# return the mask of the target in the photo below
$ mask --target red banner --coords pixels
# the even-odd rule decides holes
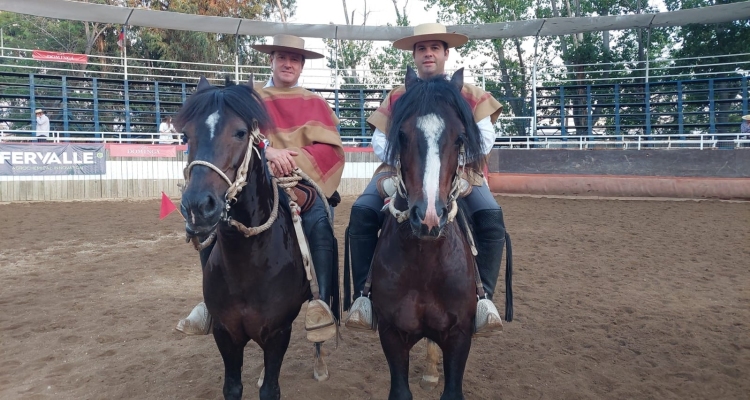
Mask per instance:
[[[151,145],[129,144],[112,144],[107,145],[110,157],[151,157],[172,158],[176,157],[177,146],[173,145]]]
[[[87,64],[88,60],[88,56],[84,54],[64,53],[59,52],[38,50],[34,50],[32,54],[33,59],[43,61],[63,62],[81,64]]]

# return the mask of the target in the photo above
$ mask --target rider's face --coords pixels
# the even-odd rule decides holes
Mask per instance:
[[[274,86],[286,88],[296,86],[304,65],[304,57],[300,54],[282,51],[275,51],[271,56],[271,64]]]
[[[415,44],[413,55],[414,61],[417,68],[420,79],[427,79],[444,73],[445,63],[449,55],[449,51],[441,41],[423,41]]]

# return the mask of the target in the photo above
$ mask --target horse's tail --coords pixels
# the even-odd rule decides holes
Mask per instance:
[[[505,235],[506,249],[506,269],[505,278],[506,290],[506,294],[505,321],[512,321],[513,317],[513,305],[512,282],[512,248],[510,235],[506,231]]]
[[[343,311],[349,311],[352,302],[351,299],[352,292],[351,281],[350,242],[349,235],[349,227],[347,227],[345,231],[344,260],[344,290],[343,307]]]

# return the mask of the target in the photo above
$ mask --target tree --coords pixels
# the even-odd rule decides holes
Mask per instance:
[[[239,52],[240,58],[246,62],[259,63],[264,57],[250,50],[250,45],[259,38],[198,32],[136,27],[129,27],[127,32],[128,58],[161,59],[214,64],[233,62],[235,53]],[[19,48],[38,49],[95,55],[120,55],[120,50],[116,42],[121,27],[108,24],[51,19],[10,13],[0,13],[0,26],[13,27],[6,31],[13,40],[5,45]],[[294,15],[296,0],[95,0],[83,0],[92,3],[134,7],[193,14],[267,20],[285,19]],[[96,70],[102,67],[87,65],[86,70]],[[181,64],[173,64],[173,68],[181,68]]]
[[[395,74],[400,74],[411,61],[411,55],[407,52],[396,49],[391,46],[386,46],[378,48],[373,51],[373,43],[369,41],[351,41],[343,40],[335,41],[330,39],[325,41],[330,55],[328,59],[328,67],[338,71],[338,76],[342,80],[341,89],[382,89],[395,81],[402,80],[401,76],[396,79]],[[340,95],[340,114],[342,133],[348,128],[353,129],[361,129],[360,122],[360,102],[378,102],[382,100],[381,93],[369,92],[345,92]],[[402,26],[408,26],[409,22],[406,12],[407,0],[400,9],[398,0],[392,0],[397,16],[397,25]],[[351,18],[347,8],[346,0],[342,0],[346,23],[351,26],[355,24],[355,9],[351,13]],[[366,24],[368,13],[366,7],[362,14],[363,18],[362,25]],[[360,72],[369,66],[369,75]],[[336,72],[333,79],[338,78]]]
[[[474,67],[477,73],[488,65],[492,68],[485,76],[485,88],[496,95],[504,105],[505,110],[516,116],[525,116],[530,114],[529,102],[531,86],[527,64],[532,60],[523,48],[521,38],[508,39],[472,40],[457,51],[464,57],[478,54],[489,58],[490,62],[483,62]],[[522,19],[530,19],[534,16],[531,12],[532,0],[427,0],[428,7],[439,7],[438,16],[446,24],[480,24],[504,22]],[[524,132],[524,123],[518,119],[515,124],[515,131],[519,133]]]

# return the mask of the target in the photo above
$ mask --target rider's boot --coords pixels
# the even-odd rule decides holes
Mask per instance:
[[[179,321],[176,327],[177,330],[188,335],[206,335],[212,332],[213,324],[213,320],[204,302],[201,302],[193,308],[189,316]],[[216,242],[214,242],[200,252],[200,258],[202,267],[205,267],[209,256]],[[201,238],[201,240],[205,240],[205,238]]]
[[[307,333],[307,339],[312,342],[323,342],[334,337],[337,329],[334,315],[331,310],[333,291],[334,269],[337,265],[334,259],[334,240],[332,228],[326,217],[318,219],[307,236],[313,263],[319,288],[319,300],[311,300],[308,304],[305,319],[305,326]]]
[[[493,296],[499,275],[505,242],[505,226],[501,209],[479,210],[472,215],[474,229],[474,238],[478,254],[476,260],[482,284],[486,295],[486,299],[480,299],[477,305],[475,324],[475,336],[487,336],[497,332],[501,332],[503,328],[502,320],[497,309],[492,301]]]
[[[380,220],[379,215],[375,211],[368,208],[353,206],[351,212],[349,228],[350,251],[355,300],[350,309],[345,325],[348,329],[363,330],[375,330],[377,326],[373,319],[372,303],[368,297],[362,295],[366,282],[377,243]]]

